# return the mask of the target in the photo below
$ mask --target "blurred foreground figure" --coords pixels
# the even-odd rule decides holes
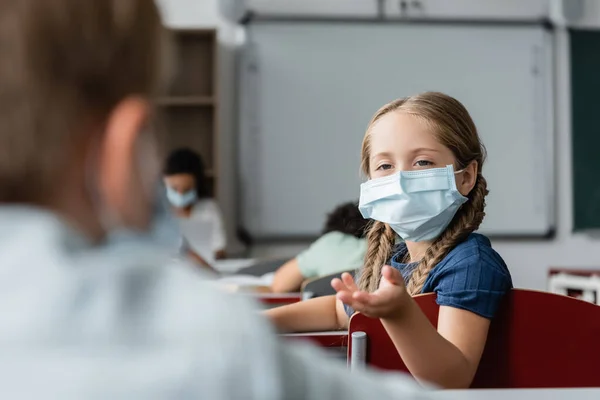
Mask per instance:
[[[242,299],[221,294],[201,274],[186,266],[168,265],[168,255],[147,240],[106,240],[124,230],[142,232],[151,228],[159,166],[157,152],[159,139],[153,129],[151,100],[158,91],[163,73],[160,66],[166,41],[157,9],[152,0],[0,0],[0,271],[1,275],[0,350],[0,398],[105,399],[195,398],[212,399],[417,399],[423,395],[404,377],[361,374],[348,375],[344,367],[325,360],[318,351],[279,342],[263,319]]]

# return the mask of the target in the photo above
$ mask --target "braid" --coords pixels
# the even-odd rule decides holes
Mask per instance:
[[[408,292],[413,296],[420,293],[427,278],[431,270],[444,259],[450,251],[467,238],[469,234],[478,229],[485,215],[485,197],[488,193],[486,179],[478,173],[476,185],[469,194],[469,200],[461,208],[452,221],[450,225],[438,239],[429,247],[424,256],[415,270],[407,286]]]
[[[396,235],[389,225],[375,220],[368,231],[367,237],[368,245],[367,251],[365,255],[364,264],[362,271],[358,280],[359,289],[371,292],[375,291],[378,287],[381,276],[381,271],[383,267],[387,262],[392,253],[396,238]]]

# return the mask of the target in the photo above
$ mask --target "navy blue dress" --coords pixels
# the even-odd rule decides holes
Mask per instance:
[[[512,287],[512,280],[509,270],[500,255],[492,249],[489,239],[481,234],[471,233],[466,240],[458,245],[437,265],[430,272],[425,282],[421,293],[437,293],[437,305],[453,307],[470,311],[476,314],[489,319],[493,318],[503,297]],[[401,263],[407,252],[406,244],[402,243],[397,245],[394,255],[390,261],[390,265],[401,272],[407,284],[418,263]],[[348,316],[353,313],[352,307],[344,306]]]

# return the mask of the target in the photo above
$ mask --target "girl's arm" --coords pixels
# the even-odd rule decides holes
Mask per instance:
[[[335,280],[331,283],[338,292],[338,298],[358,311],[372,317],[380,318],[395,346],[412,375],[420,381],[432,383],[445,388],[468,388],[476,372],[487,337],[490,321],[469,311],[444,306],[440,308],[437,331],[432,325],[406,290],[401,274],[391,267],[383,267],[382,279],[379,289],[372,293],[359,291],[350,274],[344,274],[341,280]]]
[[[271,285],[271,290],[275,293],[285,293],[299,290],[305,278],[302,274],[299,268],[298,263],[296,258],[293,258],[277,269],[274,275],[272,284]]]
[[[331,295],[300,302],[286,306],[278,307],[265,311],[266,315],[277,328],[282,332],[304,332],[325,331],[346,329],[348,325],[348,318],[344,310],[343,305],[335,296]]]
[[[412,375],[420,381],[431,382],[445,388],[469,388],[478,366],[485,344],[490,321],[471,312],[455,308],[444,306],[440,307],[438,325],[438,330],[434,328],[413,299],[409,300],[401,316],[380,319],[399,353]]]

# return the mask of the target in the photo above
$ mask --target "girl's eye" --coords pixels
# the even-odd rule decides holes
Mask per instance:
[[[425,167],[433,165],[433,163],[429,161],[425,160],[419,160],[413,165],[420,167]]]
[[[376,170],[389,170],[393,167],[392,166],[391,164],[380,164],[382,165],[378,166]]]

